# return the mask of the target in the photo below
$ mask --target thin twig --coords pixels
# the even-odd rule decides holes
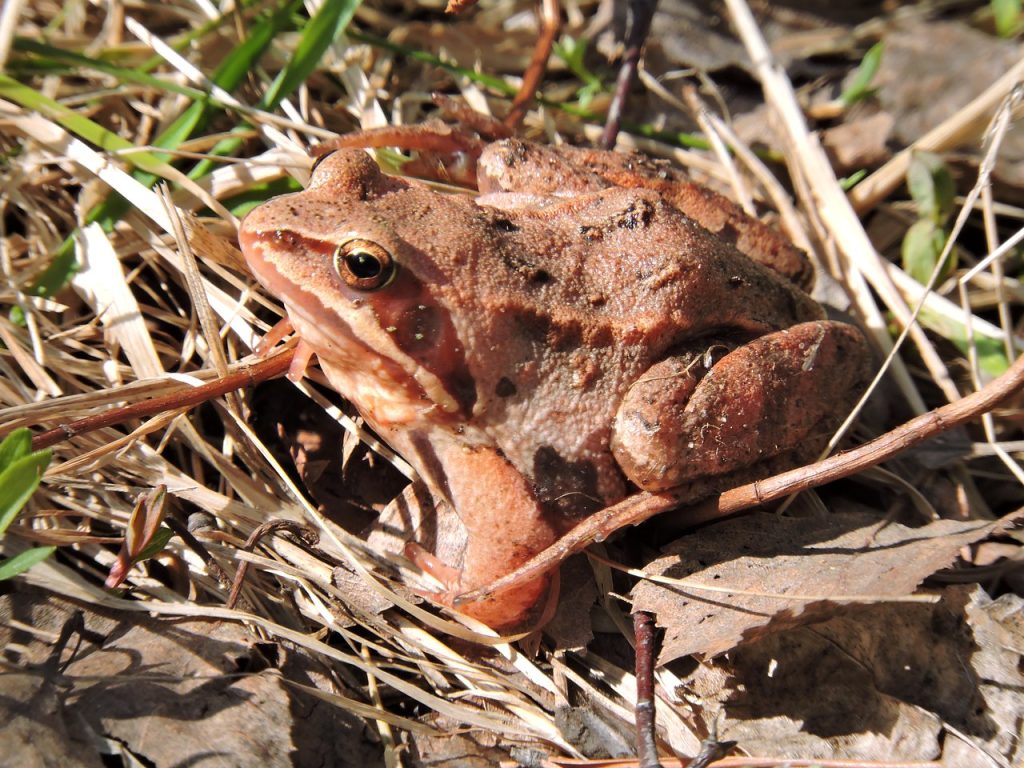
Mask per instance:
[[[310,546],[315,546],[319,541],[319,535],[315,529],[292,520],[276,519],[267,522],[254,529],[240,550],[247,552],[252,552],[259,541],[265,536],[279,532],[287,532],[297,537]],[[237,569],[226,604],[226,608],[233,609],[237,601],[246,576],[249,565],[248,561],[242,561]]]
[[[658,758],[656,740],[656,706],[654,692],[654,663],[656,655],[656,630],[653,615],[645,610],[632,613],[635,639],[635,669],[637,696],[635,711],[635,719],[638,768],[663,768]]]
[[[517,128],[521,123],[540,86],[554,43],[559,31],[561,10],[558,0],[538,0],[538,15],[540,23],[540,34],[531,59],[523,75],[522,83],[514,98],[510,109],[504,120],[504,124],[510,128]]]
[[[635,79],[643,46],[646,40],[658,0],[633,0],[630,4],[632,15],[625,48],[613,98],[609,107],[604,130],[599,146],[605,149],[613,149],[621,126],[622,112],[630,90]]]
[[[133,419],[146,417],[173,410],[190,408],[229,392],[285,374],[291,363],[295,350],[288,350],[275,356],[247,366],[220,379],[198,387],[184,386],[168,394],[109,410],[73,421],[45,431],[33,437],[32,446],[34,451],[46,448],[79,435],[125,422]]]

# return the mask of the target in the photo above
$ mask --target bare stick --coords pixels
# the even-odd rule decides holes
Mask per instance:
[[[530,105],[534,99],[545,71],[547,63],[560,27],[560,16],[561,10],[558,0],[540,0],[538,14],[541,24],[540,34],[530,62],[524,73],[522,83],[514,98],[509,112],[504,121],[505,125],[514,129],[520,125]]]
[[[643,46],[648,34],[658,0],[632,0],[630,4],[632,11],[632,21],[627,37],[626,46],[620,70],[617,78],[615,92],[606,119],[605,127],[600,143],[602,149],[613,149],[620,129],[622,112],[630,89],[635,79]]]
[[[635,668],[637,695],[637,702],[635,708],[635,716],[638,768],[663,768],[658,759],[655,733],[656,717],[654,690],[654,666],[656,639],[656,631],[652,614],[645,611],[637,611],[632,614],[635,634]]]
[[[32,443],[33,450],[40,450],[76,436],[137,418],[142,418],[169,411],[192,407],[232,391],[285,374],[291,363],[295,350],[288,350],[272,357],[247,366],[240,370],[210,383],[197,387],[184,385],[179,389],[168,394],[109,410],[67,423],[34,436]]]
[[[312,528],[294,521],[283,519],[274,519],[262,524],[252,532],[242,547],[242,551],[251,552],[255,549],[256,544],[265,536],[282,532],[288,532],[300,539],[310,546],[316,546],[319,542],[319,534]],[[237,569],[226,604],[227,608],[234,608],[241,591],[249,565],[248,561],[242,561]]]

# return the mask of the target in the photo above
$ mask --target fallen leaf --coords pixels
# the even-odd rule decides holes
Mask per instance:
[[[698,703],[706,723],[717,718],[720,739],[736,740],[744,754],[799,759],[879,761],[941,761],[952,768],[990,768],[995,765],[1020,765],[1024,750],[1019,738],[1024,678],[1020,665],[1024,628],[1023,600],[1010,594],[993,602],[978,586],[953,586],[942,590],[939,604],[884,604],[848,606],[842,614],[819,623],[773,634],[740,646],[725,657],[692,667],[676,693]]]
[[[788,518],[766,513],[758,513],[711,526],[686,536],[665,548],[666,556],[653,561],[644,571],[647,575],[683,579],[720,590],[716,592],[685,586],[669,586],[643,581],[633,589],[634,609],[652,611],[665,631],[659,664],[690,654],[716,655],[736,647],[739,643],[777,630],[829,617],[841,602],[881,600],[911,594],[924,578],[953,562],[960,547],[986,538],[1000,522],[939,520],[915,529],[894,523],[882,524],[877,517],[859,513],[841,513],[818,518]]]
[[[218,621],[171,621],[85,608],[85,629],[104,638],[103,644],[72,641],[64,651],[59,687],[45,681],[37,671],[50,652],[50,646],[37,640],[57,633],[75,607],[40,590],[22,589],[0,597],[0,645],[20,652],[8,659],[25,665],[25,673],[0,676],[0,723],[16,714],[20,742],[0,727],[0,764],[42,765],[35,756],[43,743],[47,754],[58,755],[61,750],[73,750],[78,762],[53,761],[45,764],[100,765],[95,752],[101,742],[120,744],[144,764],[165,766],[210,764],[251,765],[333,765],[341,767],[378,764],[380,748],[365,739],[363,719],[294,690],[284,682],[289,679],[330,690],[337,682],[302,656],[273,643],[261,643],[241,625]],[[34,636],[10,627],[11,616],[34,627]],[[38,678],[33,687],[21,683],[29,674]]]

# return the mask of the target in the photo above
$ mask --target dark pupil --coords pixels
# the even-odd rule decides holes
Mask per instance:
[[[382,266],[378,258],[365,251],[356,251],[349,254],[345,257],[346,264],[351,274],[360,279],[374,278],[380,275],[382,270]]]

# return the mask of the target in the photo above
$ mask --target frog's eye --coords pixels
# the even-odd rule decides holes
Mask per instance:
[[[350,288],[363,291],[373,291],[386,286],[393,280],[399,268],[389,252],[378,244],[365,239],[353,239],[339,245],[334,253],[334,266],[339,275]]]

